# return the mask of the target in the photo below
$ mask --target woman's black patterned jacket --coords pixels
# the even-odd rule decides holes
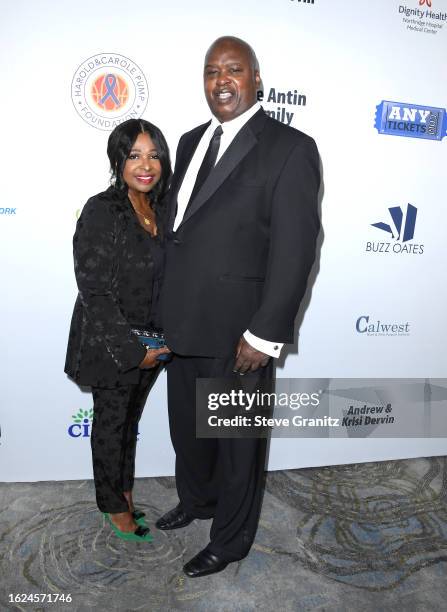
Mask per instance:
[[[128,197],[111,187],[106,191],[90,198],[86,204],[78,221],[73,241],[75,274],[79,291],[72,318],[66,357],[65,372],[79,384],[103,387],[111,387],[138,382],[138,366],[147,352],[130,332],[131,325],[150,326],[156,313],[163,270],[163,245],[160,238],[153,239],[140,225]]]

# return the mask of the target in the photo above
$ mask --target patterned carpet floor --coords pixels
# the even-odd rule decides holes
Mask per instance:
[[[0,484],[0,610],[146,611],[231,612],[268,611],[395,612],[418,612],[447,611],[447,458],[438,457],[275,472],[268,473],[260,523],[254,547],[244,562],[230,564],[223,573],[195,580],[188,579],[181,571],[182,564],[208,543],[210,521],[195,521],[186,529],[165,533],[153,529],[154,541],[150,545],[125,542],[115,537],[96,508],[92,481],[82,481]],[[149,478],[136,480],[135,497],[151,522],[177,502],[174,478]],[[71,594],[71,603],[12,603],[11,594]]]

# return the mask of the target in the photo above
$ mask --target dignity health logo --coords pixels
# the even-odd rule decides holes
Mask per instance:
[[[409,7],[401,3],[398,8],[399,14],[403,16],[402,21],[407,30],[428,35],[435,35],[442,30],[447,20],[447,12],[432,9],[432,0],[419,0],[418,4],[418,8]]]
[[[417,208],[409,203],[405,211],[399,206],[392,207],[388,208],[390,218],[388,223],[381,221],[371,224],[371,226],[389,235],[392,241],[367,241],[365,251],[375,253],[396,253],[423,254],[424,250],[424,244],[409,243],[414,239],[417,215]]]
[[[90,125],[99,129],[111,131],[119,124],[131,118],[139,118],[143,113],[146,107],[148,98],[148,88],[146,79],[142,71],[135,62],[125,56],[115,53],[100,53],[89,58],[80,64],[73,77],[71,88],[71,95],[74,106],[80,117]]]
[[[380,134],[416,138],[420,138],[440,141],[446,135],[447,129],[447,118],[445,109],[434,107],[383,100],[376,108],[375,124],[374,125]]]

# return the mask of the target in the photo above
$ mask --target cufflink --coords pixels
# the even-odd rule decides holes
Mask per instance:
[[[272,348],[274,348],[274,350],[278,350],[279,349],[278,345],[276,345]]]

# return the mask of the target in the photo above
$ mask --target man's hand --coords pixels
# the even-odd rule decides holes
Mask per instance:
[[[266,366],[270,358],[270,356],[254,348],[246,341],[244,337],[241,337],[238,343],[236,354],[236,363],[235,361],[234,371],[240,374],[244,374],[248,372],[252,372],[260,368]]]
[[[167,347],[157,349],[149,349],[144,359],[139,365],[139,369],[150,369],[155,367],[161,363],[161,362],[156,359],[159,355],[171,352]]]

